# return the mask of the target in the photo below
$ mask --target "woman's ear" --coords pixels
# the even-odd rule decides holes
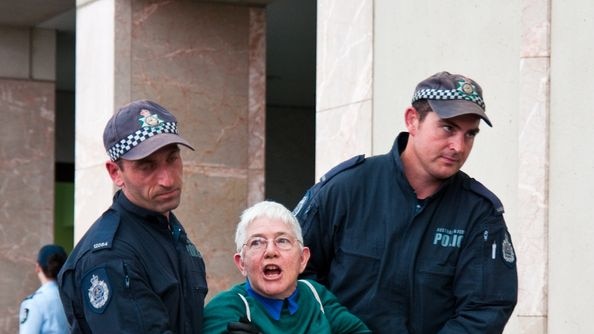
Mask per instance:
[[[234,262],[236,266],[241,273],[244,277],[247,277],[247,272],[246,270],[244,261],[240,253],[236,253],[234,256]]]
[[[303,249],[301,253],[301,258],[300,269],[299,273],[303,273],[303,272],[305,269],[309,259],[311,255],[310,250],[308,247],[303,247]]]

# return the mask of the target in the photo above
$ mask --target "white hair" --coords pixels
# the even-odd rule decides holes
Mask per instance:
[[[291,228],[300,244],[301,246],[303,242],[302,230],[298,221],[291,211],[281,204],[273,201],[262,201],[243,211],[236,229],[235,240],[237,252],[241,252],[243,246],[247,240],[247,229],[249,224],[256,219],[261,218],[278,219],[280,220]]]

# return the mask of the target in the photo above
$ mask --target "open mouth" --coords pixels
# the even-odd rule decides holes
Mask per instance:
[[[280,275],[282,271],[281,268],[276,265],[266,265],[264,268],[264,275],[267,276],[267,277]]]

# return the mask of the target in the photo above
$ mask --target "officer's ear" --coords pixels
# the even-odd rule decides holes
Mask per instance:
[[[107,170],[109,175],[114,183],[117,187],[122,188],[124,184],[124,181],[121,175],[121,170],[120,163],[114,162],[110,160],[105,163],[105,166]]]
[[[419,114],[415,108],[411,106],[405,110],[405,114],[404,116],[405,120],[405,124],[409,133],[414,136],[415,135],[419,125],[420,120],[419,118]]]

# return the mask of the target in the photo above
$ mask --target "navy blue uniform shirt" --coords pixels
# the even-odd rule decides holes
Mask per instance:
[[[517,277],[515,253],[503,217],[503,207],[497,198],[477,181],[460,171],[448,179],[436,193],[420,202],[403,173],[400,154],[406,145],[408,134],[403,133],[398,136],[390,153],[365,159],[352,160],[342,171],[333,170],[333,176],[324,185],[296,208],[295,212],[303,228],[304,244],[311,249],[311,257],[303,277],[313,278],[324,284],[338,297],[339,301],[365,322],[374,333],[501,333],[515,306],[517,298]]]
[[[175,216],[171,213],[168,220],[161,214],[141,208],[131,203],[122,192],[118,191],[110,208],[93,225],[75,247],[61,271],[58,278],[62,302],[74,333],[188,333],[197,334],[201,333],[204,301],[207,290],[204,262],[201,255],[189,239]]]

